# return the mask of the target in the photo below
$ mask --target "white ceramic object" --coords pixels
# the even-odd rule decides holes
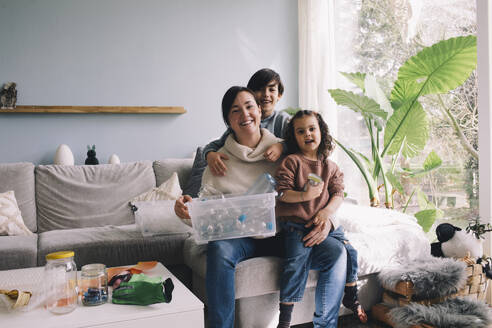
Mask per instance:
[[[54,164],[59,165],[74,165],[74,157],[72,152],[69,147],[65,144],[60,144],[55,153],[54,160]]]
[[[120,164],[120,159],[116,154],[112,154],[109,159],[108,162],[110,164]]]

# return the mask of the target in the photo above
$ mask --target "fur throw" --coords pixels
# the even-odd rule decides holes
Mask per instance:
[[[429,306],[425,306],[417,303],[412,303],[406,306],[393,308],[389,311],[390,320],[395,324],[394,328],[406,328],[424,323],[435,327],[456,328],[484,328],[489,325],[491,318],[491,314],[487,305],[483,302],[474,301],[462,298],[456,298],[447,300],[442,303]]]
[[[391,290],[394,289],[399,281],[411,281],[414,286],[414,292],[413,299],[418,300],[429,299],[448,296],[453,294],[463,287],[466,282],[466,273],[465,271],[466,263],[452,259],[444,258],[426,258],[428,259],[414,261],[403,265],[382,270],[379,274],[379,279],[384,288]]]

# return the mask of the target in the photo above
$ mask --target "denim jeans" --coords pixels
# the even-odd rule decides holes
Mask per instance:
[[[320,244],[312,247],[305,247],[302,239],[307,232],[303,225],[294,225],[287,223],[282,226],[284,235],[285,253],[283,271],[281,278],[280,302],[297,302],[302,300],[303,295],[310,269],[319,270],[319,275],[315,295],[316,311],[313,319],[314,327],[337,327],[338,313],[345,284],[348,264],[345,248],[341,238],[344,237],[341,227],[329,233],[328,237]]]
[[[231,328],[234,326],[235,304],[235,289],[234,282],[236,265],[240,262],[252,257],[265,256],[282,256],[282,248],[283,244],[279,236],[263,239],[243,238],[214,241],[208,243],[207,250],[206,291],[208,302],[208,320],[210,328]]]

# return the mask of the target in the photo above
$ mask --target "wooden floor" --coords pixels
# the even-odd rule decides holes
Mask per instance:
[[[368,313],[369,317],[369,322],[365,324],[360,323],[358,319],[354,316],[352,315],[348,315],[340,317],[338,323],[338,328],[391,328],[391,327],[379,322],[376,322],[370,318],[370,313]],[[304,324],[292,326],[292,328],[310,328],[314,327],[312,323],[306,323],[308,324]]]

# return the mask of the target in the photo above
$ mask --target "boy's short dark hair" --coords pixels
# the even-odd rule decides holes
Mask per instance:
[[[278,91],[281,96],[284,91],[284,87],[282,82],[278,73],[271,69],[265,68],[261,69],[252,75],[247,85],[247,87],[255,92],[263,88],[269,84],[272,80],[276,82],[278,86]]]
[[[223,119],[227,127],[228,126],[229,127],[228,115],[237,96],[239,92],[247,92],[251,94],[255,100],[255,101],[258,106],[258,101],[255,96],[253,91],[248,88],[241,86],[231,86],[226,92],[223,97],[222,102],[222,113]]]

